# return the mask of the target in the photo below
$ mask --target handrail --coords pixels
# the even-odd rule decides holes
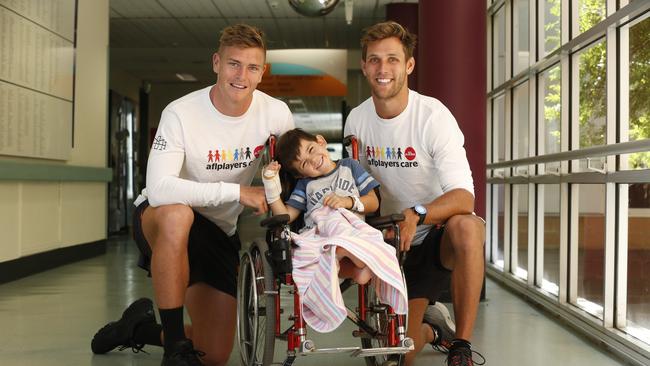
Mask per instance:
[[[113,170],[109,167],[103,167],[81,166],[41,162],[29,162],[9,160],[0,160],[0,182],[5,181],[24,181],[77,182],[111,182],[113,178]]]
[[[650,139],[641,140],[608,145],[585,148],[582,149],[550,154],[495,163],[485,165],[487,169],[497,169],[525,165],[573,160],[590,157],[594,157],[643,152],[650,151]]]

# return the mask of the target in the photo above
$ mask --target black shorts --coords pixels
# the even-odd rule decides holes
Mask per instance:
[[[427,298],[432,303],[438,300],[441,294],[445,291],[449,289],[451,275],[451,271],[443,267],[440,257],[440,249],[442,238],[444,231],[444,225],[440,226],[433,226],[421,244],[410,248],[403,265],[407,285],[408,299],[423,298]]]
[[[240,241],[237,233],[230,237],[215,224],[194,210],[194,220],[190,231],[188,243],[188,252],[190,276],[188,287],[196,283],[203,282],[216,289],[235,297],[236,295],[239,260]],[[133,233],[134,239],[141,253],[138,265],[150,273],[151,249],[142,232],[141,216],[145,209],[149,206],[148,201],[144,201],[136,209],[133,216]]]

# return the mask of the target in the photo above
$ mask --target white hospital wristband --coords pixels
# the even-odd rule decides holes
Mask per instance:
[[[357,212],[362,213],[364,212],[365,208],[359,197],[353,196],[351,196],[354,202],[354,204],[352,208],[352,210]]]

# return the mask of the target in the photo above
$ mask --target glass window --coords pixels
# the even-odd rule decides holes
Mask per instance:
[[[556,153],[561,151],[561,70],[559,64],[541,73],[540,79],[541,89],[543,93],[543,109],[541,109],[542,116],[539,117],[542,124],[539,146],[539,155]],[[545,165],[547,169],[555,169],[559,168],[559,163],[550,163]]]
[[[650,175],[650,148],[639,152],[604,156],[586,155],[591,149],[632,141],[650,141],[650,11],[647,0],[487,0],[491,6],[486,14],[489,36],[486,40],[491,53],[488,59],[487,138],[487,162],[496,163],[531,158],[532,164],[501,168],[490,167],[486,172],[493,182],[487,185],[488,212],[490,220],[486,262],[492,270],[505,275],[505,282],[515,287],[525,286],[527,291],[544,293],[558,309],[570,307],[569,320],[587,321],[599,327],[598,338],[605,343],[626,333],[626,341],[617,343],[627,350],[650,349],[650,239],[650,179],[642,178]],[[580,158],[548,159],[551,155],[575,150],[582,152]],[[616,192],[607,189],[616,184]],[[605,248],[613,250],[605,256]]]
[[[516,205],[515,210],[516,214],[513,225],[513,232],[517,234],[513,237],[517,239],[513,241],[513,251],[516,247],[517,260],[515,264],[513,261],[513,267],[515,267],[514,275],[527,280],[528,272],[528,225],[529,221],[528,212],[528,184],[518,184],[513,186],[515,194],[514,193],[513,201]]]
[[[506,143],[505,120],[505,99],[503,95],[501,95],[494,100],[493,111],[494,124],[494,128],[493,133],[495,137],[494,143],[497,149],[496,152],[496,158],[495,162],[504,161],[506,158]]]
[[[524,158],[529,156],[528,152],[529,146],[529,94],[529,83],[525,82],[514,89],[513,94],[513,128],[517,131],[514,131],[515,141],[513,141],[514,147],[513,151],[514,159]]]
[[[577,0],[578,12],[578,34],[584,32],[592,27],[604,19],[606,15],[606,5],[605,0]]]
[[[579,74],[579,148],[594,146],[606,144],[606,48],[605,41],[601,41],[574,55],[574,62],[578,62]]]
[[[543,245],[543,273],[542,288],[547,291],[557,296],[558,295],[559,271],[560,225],[560,187],[556,184],[539,185],[540,188],[538,194],[542,196],[538,200],[542,205],[541,210],[544,212],[542,241]]]
[[[650,86],[650,34],[650,18],[647,18],[629,28],[629,117],[628,140],[631,141],[641,140],[650,138]],[[622,156],[621,165],[621,170],[636,169],[650,169],[650,152],[641,152]]]
[[[560,46],[561,40],[561,0],[547,0],[539,2],[542,8],[541,15],[543,17],[541,23],[543,26],[543,55],[540,55],[543,57],[552,52]]]
[[[650,220],[650,183],[629,184],[628,235],[628,257],[627,280],[627,333],[642,340],[650,345],[650,272],[648,268],[650,264]]]
[[[504,235],[505,211],[505,184],[498,184],[500,185],[495,185],[496,189],[495,193],[496,197],[496,201],[498,205],[497,220],[497,251],[493,258],[493,263],[498,267],[504,269],[504,245],[505,239]]]
[[[576,190],[578,206],[578,224],[577,228],[578,252],[577,285],[577,305],[593,315],[602,319],[604,289],[605,211],[605,185],[599,184],[578,184]],[[571,230],[576,230],[574,225]]]
[[[500,85],[504,82],[506,77],[505,72],[505,6],[502,6],[495,14],[493,17],[493,83],[492,87],[493,89]]]
[[[529,38],[529,0],[515,0],[513,6],[515,15],[513,19],[513,50],[515,50],[513,57],[513,74],[515,75],[529,67],[529,57],[530,53]]]

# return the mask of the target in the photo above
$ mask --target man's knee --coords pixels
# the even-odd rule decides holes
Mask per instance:
[[[215,339],[207,340],[207,343],[200,343],[197,349],[198,349],[206,353],[201,358],[204,364],[204,365],[215,366],[219,366],[226,365],[227,363],[233,348],[233,341],[229,342],[225,341],[220,336]]]
[[[452,244],[455,250],[468,251],[481,250],[482,252],[485,239],[485,225],[481,219],[474,215],[457,215],[452,217],[447,221],[445,230],[449,233]]]
[[[194,213],[192,209],[185,205],[176,204],[172,205],[159,206],[153,210],[151,219],[148,223],[143,221],[143,229],[148,240],[150,235],[154,239],[149,242],[154,248],[157,242],[164,242],[168,245],[178,243],[179,249],[186,248],[190,229],[194,220]]]
[[[215,349],[209,351],[211,352],[206,353],[204,357],[202,357],[203,364],[207,366],[219,366],[226,365],[230,355],[231,350],[220,349],[224,347],[218,347]]]
[[[194,213],[192,209],[188,206],[180,204],[175,204],[173,205],[168,205],[160,206],[156,208],[156,220],[159,225],[172,226],[172,225],[189,226],[193,223],[194,217]]]

